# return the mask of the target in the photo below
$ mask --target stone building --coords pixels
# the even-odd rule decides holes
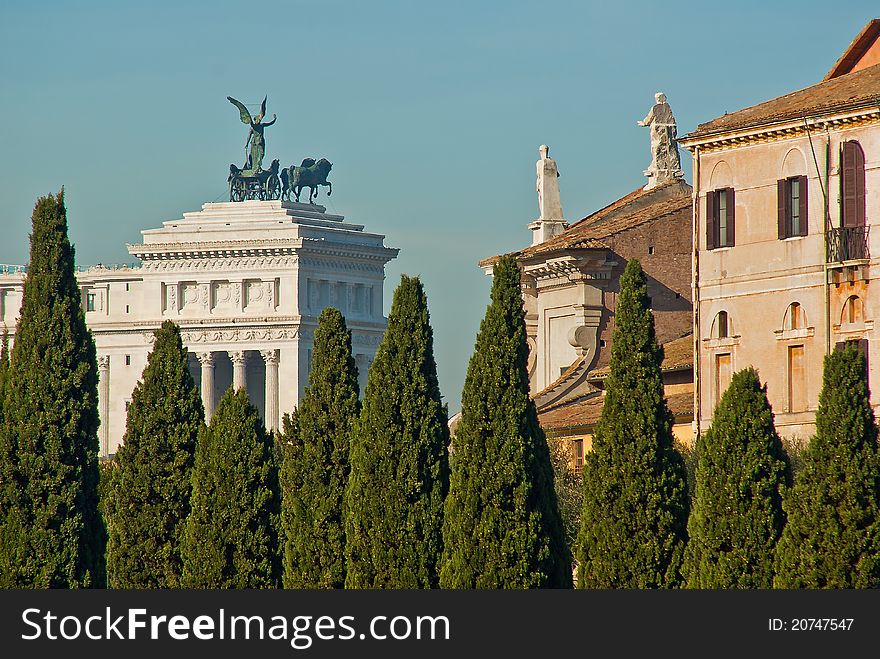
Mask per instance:
[[[664,379],[668,398],[676,418],[675,431],[682,441],[690,441],[693,404],[691,272],[692,190],[682,177],[672,113],[662,93],[657,95],[657,103],[641,125],[651,126],[651,164],[645,172],[649,182],[570,225],[563,219],[555,165],[546,146],[541,146],[538,164],[539,218],[530,224],[533,245],[514,253],[521,269],[529,352],[528,367],[532,394],[538,407],[540,423],[549,434],[571,440],[576,463],[590,446],[592,429],[602,408],[604,379],[609,361],[619,278],[630,258],[638,258],[648,277],[648,288],[659,342],[665,344]],[[479,263],[489,275],[497,256]]]
[[[278,201],[203,204],[202,210],[142,232],[144,242],[127,247],[141,265],[120,268],[92,267],[77,274],[87,323],[96,342],[99,366],[100,450],[103,457],[114,453],[122,441],[128,403],[145,366],[155,329],[167,318],[180,325],[190,360],[190,369],[199,388],[208,418],[221,394],[231,386],[244,387],[270,429],[278,427],[283,413],[291,411],[298,402],[308,378],[314,329],[321,310],[330,305],[341,309],[352,332],[353,347],[362,389],[368,369],[385,328],[383,313],[384,265],[399,252],[384,245],[384,235],[370,233],[319,206]],[[26,268],[5,268],[0,277],[0,320],[14,337]]]
[[[807,438],[813,433],[824,356],[844,342],[855,340],[868,357],[870,389],[880,391],[877,368],[880,358],[874,322],[880,312],[880,290],[870,284],[879,274],[880,230],[872,229],[880,220],[880,20],[873,20],[863,29],[821,83],[703,123],[681,141],[693,153],[695,212],[695,293],[697,420],[704,431],[733,372],[752,365],[758,368],[774,410],[777,429],[785,436]]]

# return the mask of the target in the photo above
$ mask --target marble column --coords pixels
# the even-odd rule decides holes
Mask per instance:
[[[246,388],[246,356],[244,351],[228,351],[228,355],[233,365],[233,389],[236,391],[241,388]]]
[[[278,429],[279,409],[279,350],[272,349],[260,351],[265,363],[265,425],[268,430],[274,430]]]
[[[99,386],[99,413],[100,423],[99,430],[100,456],[104,458],[109,457],[109,418],[110,420],[109,407],[110,396],[109,383],[110,357],[108,355],[98,356]]]
[[[205,413],[205,422],[209,423],[214,411],[214,365],[215,367],[214,354],[211,352],[204,352],[196,354],[201,366],[201,392],[203,405]]]

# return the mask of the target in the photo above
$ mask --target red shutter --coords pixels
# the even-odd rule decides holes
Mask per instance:
[[[735,201],[734,190],[732,187],[726,189],[727,195],[727,237],[726,246],[732,247],[736,245],[735,216]]]
[[[842,225],[847,227],[864,226],[866,221],[865,204],[865,161],[864,154],[858,142],[848,141],[843,144],[842,169],[842,182],[841,186],[842,200]]]
[[[808,193],[808,180],[806,176],[799,176],[799,197],[800,205],[799,209],[800,225],[800,231],[799,235],[804,236],[808,235]]]
[[[706,247],[709,251],[715,248],[715,237],[716,225],[715,216],[716,200],[717,196],[715,192],[708,192],[706,195],[705,207],[706,205]]]
[[[777,200],[778,222],[778,239],[781,240],[788,237],[788,219],[789,215],[787,207],[789,198],[786,179],[777,180]]]

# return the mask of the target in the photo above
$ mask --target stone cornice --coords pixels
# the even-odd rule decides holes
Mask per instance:
[[[747,145],[760,144],[807,136],[809,132],[814,135],[827,129],[844,129],[880,123],[880,108],[873,106],[846,113],[819,117],[807,117],[805,122],[803,117],[791,120],[738,129],[731,129],[714,133],[690,137],[686,136],[678,140],[680,144],[692,152],[698,147],[701,153],[720,151]]]

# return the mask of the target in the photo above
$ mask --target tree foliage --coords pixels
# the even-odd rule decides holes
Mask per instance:
[[[74,273],[74,251],[67,238],[67,216],[62,192],[39,199],[34,208],[29,269],[25,280],[22,305],[9,370],[0,443],[0,517],[0,585],[8,587],[41,588],[104,587],[106,580],[104,557],[106,533],[98,507],[98,378],[95,345],[85,324],[79,288]]]
[[[230,388],[219,402],[209,426],[198,438],[193,469],[191,508],[185,527],[183,545],[183,586],[187,588],[275,588],[280,582],[280,561],[277,532],[280,503],[277,466],[273,441],[264,428],[257,411],[250,403],[245,391]]]
[[[735,374],[715,411],[711,426],[705,435],[699,438],[698,461],[696,469],[696,489],[688,524],[689,539],[685,554],[684,574],[688,586],[694,588],[772,588],[774,550],[784,524],[781,493],[787,483],[789,468],[781,441],[774,427],[772,410],[756,370],[750,368]]]
[[[578,587],[601,588],[645,588],[674,587],[680,584],[680,570],[686,539],[688,504],[685,464],[673,445],[672,416],[665,402],[660,367],[664,351],[656,340],[652,313],[648,307],[647,280],[638,261],[632,259],[620,279],[620,290],[616,305],[609,376],[606,380],[604,406],[594,432],[592,450],[584,457],[584,497],[578,555]]]
[[[124,440],[115,457],[116,466],[108,493],[108,574],[110,585],[115,588],[180,588],[182,573],[181,545],[185,520],[189,513],[192,470],[198,433],[204,424],[204,412],[201,400],[187,366],[187,353],[182,344],[179,328],[172,321],[165,321],[155,334],[155,341],[141,380],[134,390],[128,412]]]
[[[343,520],[344,491],[349,471],[349,453],[352,425],[359,412],[358,375],[351,349],[351,334],[342,315],[337,309],[328,307],[321,313],[315,333],[311,371],[302,401],[292,417],[285,415],[282,442],[283,461],[281,470],[284,583],[285,588],[343,588],[345,581],[345,530]]]
[[[403,275],[395,292],[385,334],[370,370],[361,413],[353,433],[351,449],[351,470],[345,495],[346,523],[347,588],[429,588],[438,586],[438,566],[442,551],[443,506],[449,485],[447,413],[441,399],[433,351],[433,338],[425,292],[420,280]]]
[[[880,455],[877,442],[878,431],[870,401],[864,358],[855,347],[848,345],[843,349],[825,357],[823,384],[816,416],[816,432],[802,456],[802,466],[795,478],[794,487],[785,495],[784,506],[788,518],[782,537],[777,545],[775,586],[781,588],[880,588]]]
[[[571,586],[571,561],[554,488],[554,475],[546,438],[538,424],[536,408],[530,396],[526,364],[528,356],[519,269],[512,257],[502,257],[495,266],[491,301],[479,330],[462,395],[462,410],[453,446],[450,492],[446,502],[444,526],[444,553],[440,584],[445,588],[534,588]]]

